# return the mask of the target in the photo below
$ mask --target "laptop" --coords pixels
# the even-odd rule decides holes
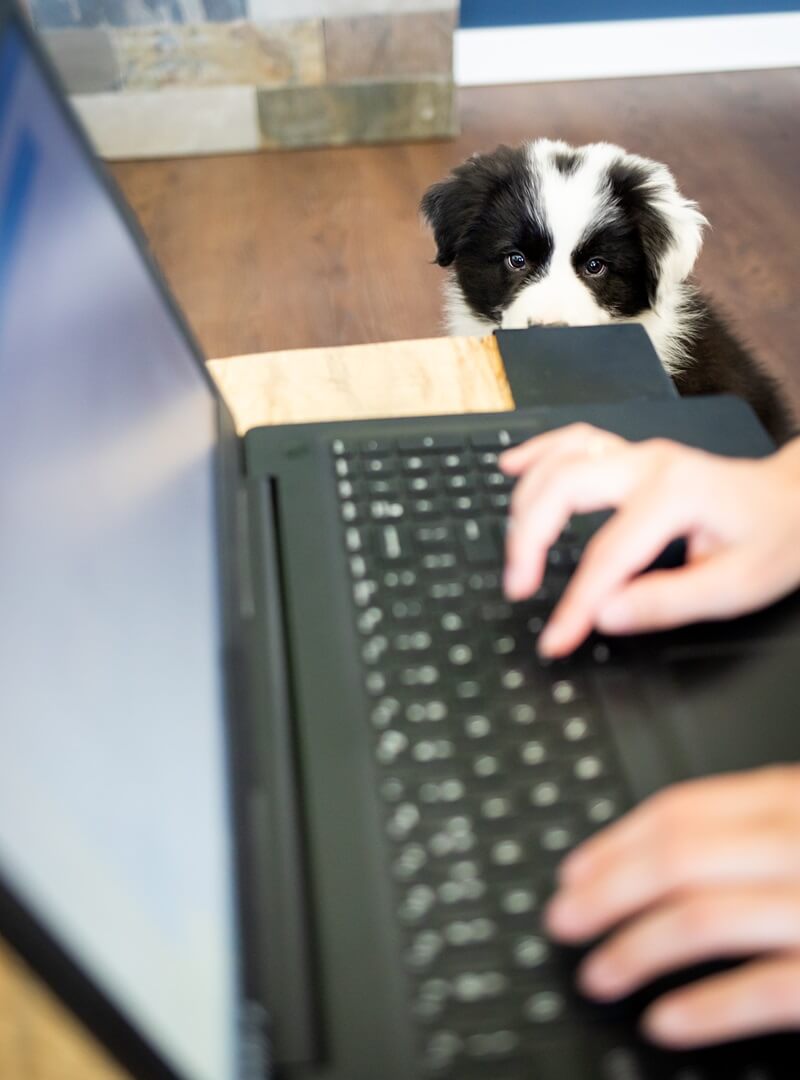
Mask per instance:
[[[144,1080],[557,1080],[761,1080],[798,1075],[798,1039],[790,1034],[686,1055],[660,1052],[639,1039],[635,1022],[644,996],[603,1010],[580,998],[572,984],[576,954],[556,947],[540,931],[540,913],[563,853],[656,789],[682,777],[797,758],[800,618],[795,597],[749,620],[632,640],[591,639],[575,657],[545,666],[534,654],[536,636],[596,520],[577,519],[554,548],[542,592],[525,604],[507,605],[498,586],[509,485],[497,468],[497,452],[529,436],[582,418],[635,439],[661,434],[726,454],[764,455],[771,445],[745,405],[730,399],[561,404],[497,414],[254,429],[242,440],[122,201],[93,157],[22,17],[4,3],[0,27],[0,932],[135,1077]]]

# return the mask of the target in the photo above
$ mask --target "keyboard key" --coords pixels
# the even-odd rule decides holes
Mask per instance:
[[[378,526],[377,531],[380,556],[391,562],[405,561],[411,559],[414,553],[412,543],[410,528],[406,525],[391,525]]]
[[[526,702],[513,705],[509,711],[509,716],[512,722],[519,725],[526,726],[534,723],[537,717],[537,713],[535,707],[531,704]]]
[[[439,463],[442,470],[446,472],[450,472],[455,471],[462,472],[469,468],[473,462],[472,455],[464,451],[456,453],[448,453],[442,456]]]
[[[506,602],[495,602],[483,604],[481,608],[481,617],[488,622],[504,622],[509,620],[513,617],[514,611],[512,605]]]
[[[499,757],[488,754],[484,754],[474,759],[473,764],[473,771],[475,776],[483,778],[495,776],[501,771],[501,763]]]
[[[474,486],[470,479],[467,475],[460,473],[455,473],[444,476],[444,488],[447,492],[460,494],[472,491]]]
[[[543,990],[530,996],[525,1002],[524,1011],[526,1018],[536,1024],[547,1024],[558,1020],[565,1013],[566,1003],[564,996],[555,991]]]
[[[451,580],[453,581],[437,582],[431,585],[428,590],[428,597],[432,600],[451,600],[459,598],[463,596],[465,591],[463,583],[458,580]]]
[[[482,565],[487,564],[495,566],[501,562],[502,554],[499,538],[486,523],[470,518],[463,522],[459,530],[461,545],[468,564],[473,565]]]
[[[462,446],[463,436],[459,433],[444,433],[434,435],[414,436],[401,438],[397,440],[398,451],[405,453],[424,453],[435,451],[457,450]]]
[[[494,821],[509,817],[513,812],[513,805],[511,801],[508,797],[500,795],[495,795],[482,800],[480,809],[482,815],[486,820]]]
[[[479,432],[471,434],[469,439],[471,446],[477,450],[490,451],[501,451],[509,447],[513,444],[513,440],[508,430],[504,429],[496,431]]]
[[[394,601],[391,605],[390,610],[393,618],[400,620],[410,620],[420,618],[423,614],[424,609],[423,605],[420,601],[413,599],[405,599]]]
[[[483,496],[470,493],[468,494],[457,494],[457,489],[450,492],[450,509],[454,515],[480,515],[484,510],[487,505]]]
[[[364,474],[369,478],[383,477],[390,476],[396,473],[398,469],[398,461],[394,456],[380,457],[369,457],[363,462],[362,467]]]
[[[437,478],[433,476],[413,476],[405,482],[406,489],[411,495],[416,496],[425,495],[430,496],[435,494],[440,490],[440,485]]]
[[[504,635],[495,639],[492,643],[492,650],[496,655],[501,656],[512,654],[519,648],[517,639],[510,635]]]
[[[382,499],[373,501],[369,504],[369,516],[376,521],[382,521],[388,519],[393,520],[397,520],[403,517],[405,513],[405,509],[400,502]],[[354,504],[343,504],[346,506],[354,506]]]
[[[550,959],[551,953],[549,945],[543,938],[533,935],[517,938],[513,946],[513,961],[519,968],[531,969],[540,967]]]
[[[448,650],[448,659],[450,663],[456,666],[463,666],[472,662],[474,658],[473,652],[469,645],[465,644],[454,644]]]
[[[506,914],[514,916],[531,914],[535,909],[537,904],[537,895],[533,890],[525,886],[507,888],[502,895],[500,901],[501,908]]]
[[[490,854],[492,862],[499,866],[508,866],[517,864],[521,862],[526,855],[522,846],[517,840],[511,839],[506,839],[497,842],[492,846]]]
[[[568,680],[561,680],[553,684],[552,691],[553,700],[559,704],[567,704],[573,702],[578,695],[577,689],[574,683]]]
[[[590,724],[586,717],[580,715],[576,715],[563,722],[562,727],[563,736],[567,741],[575,743],[586,739],[591,733],[592,729]]]
[[[573,772],[575,777],[579,780],[593,780],[600,776],[604,775],[606,768],[605,763],[602,758],[595,755],[585,755],[577,760],[574,764]]]
[[[593,825],[603,825],[613,820],[624,811],[620,800],[612,795],[598,795],[588,799],[585,810],[587,820]]]
[[[436,459],[432,456],[428,454],[423,455],[413,454],[405,456],[400,459],[400,466],[403,472],[408,473],[417,474],[430,473],[436,468]]]
[[[394,440],[383,438],[371,438],[359,440],[336,440],[334,444],[334,452],[353,455],[358,453],[371,456],[391,454],[395,448]]]
[[[492,731],[491,721],[486,716],[479,714],[475,714],[468,717],[464,722],[464,729],[467,736],[471,739],[479,739],[487,737]]]
[[[427,519],[439,521],[445,515],[445,509],[443,501],[435,497],[425,497],[423,498],[412,498],[408,507],[408,511],[411,517],[417,519],[428,520]]]
[[[530,788],[530,801],[532,805],[543,808],[553,806],[557,804],[561,798],[562,790],[560,785],[556,782],[552,780],[543,780]]]
[[[501,673],[500,680],[502,687],[509,690],[516,690],[526,685],[527,681],[525,673],[521,669],[512,668]]]
[[[454,531],[449,525],[437,524],[438,525],[420,526],[413,530],[413,538],[423,548],[446,546],[455,547],[456,540]]]
[[[468,1057],[479,1060],[488,1060],[495,1061],[511,1054],[519,1047],[520,1039],[518,1033],[505,1029],[484,1033],[477,1033],[466,1037],[465,1050]]]

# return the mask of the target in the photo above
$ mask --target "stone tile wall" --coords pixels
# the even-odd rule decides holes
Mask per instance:
[[[35,23],[58,70],[100,153],[112,159],[447,137],[457,132],[452,66],[452,46],[459,0],[83,0],[27,0]]]

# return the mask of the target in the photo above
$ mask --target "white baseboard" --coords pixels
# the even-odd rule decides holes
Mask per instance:
[[[800,66],[800,12],[679,18],[465,29],[455,32],[455,77],[458,85],[467,86],[789,67]]]

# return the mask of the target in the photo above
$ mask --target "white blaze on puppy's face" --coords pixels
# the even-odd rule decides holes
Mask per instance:
[[[575,148],[563,142],[542,139],[515,148],[499,147],[492,153],[474,155],[426,192],[420,208],[435,233],[438,264],[450,271],[446,292],[447,327],[451,334],[485,334],[497,328],[524,328],[537,325],[586,325],[635,321],[644,325],[666,367],[677,370],[685,361],[695,325],[694,291],[687,279],[700,248],[705,220],[695,204],[682,196],[668,167],[604,142]]]
[[[580,276],[573,262],[573,255],[583,240],[611,217],[603,188],[603,178],[610,162],[620,154],[617,148],[601,144],[594,146],[573,171],[566,174],[555,165],[555,154],[573,151],[568,145],[539,139],[528,147],[531,171],[537,180],[533,214],[551,234],[553,245],[552,254],[543,276],[522,289],[503,313],[501,326],[505,329],[516,329],[536,325],[593,325],[611,322],[613,316],[598,303],[592,291]]]

